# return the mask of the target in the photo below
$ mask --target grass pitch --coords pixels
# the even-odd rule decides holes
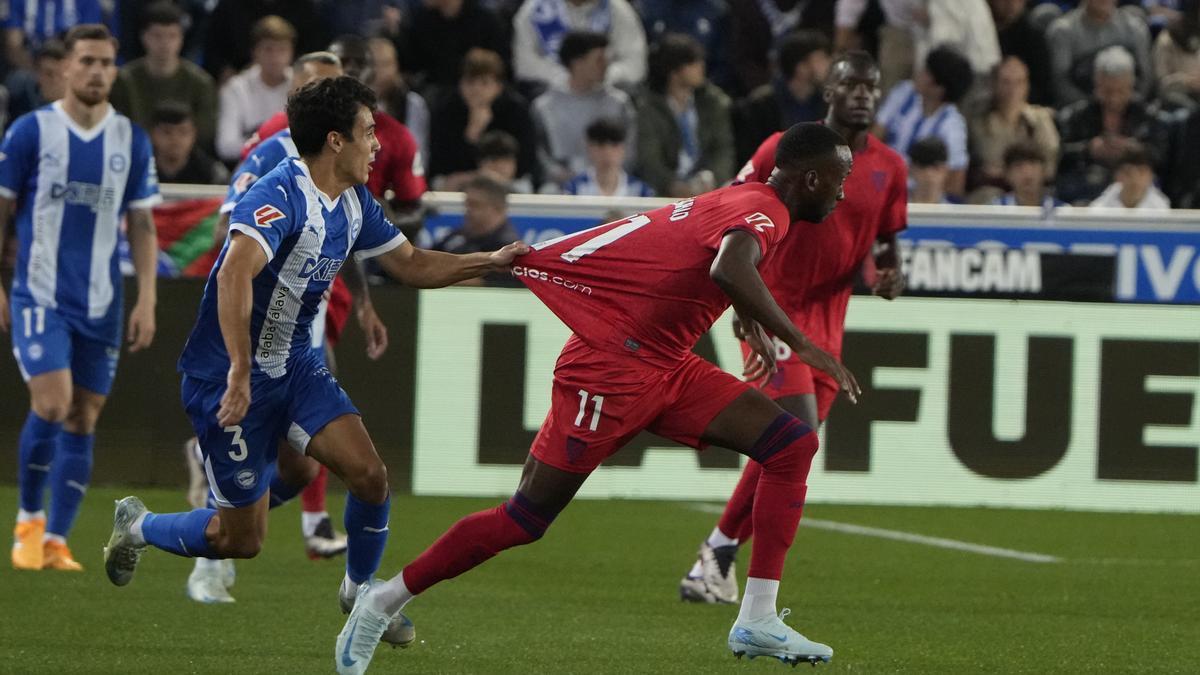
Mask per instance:
[[[1060,556],[1060,563],[1035,563],[802,527],[790,559],[780,599],[801,632],[835,647],[834,662],[820,667],[823,672],[999,673],[1200,672],[1200,521],[1196,517],[970,509],[853,507],[812,505],[806,516]],[[379,648],[372,673],[783,673],[789,668],[771,660],[736,661],[724,645],[736,608],[680,604],[675,585],[716,517],[685,503],[579,501],[569,508],[541,542],[506,553],[463,577],[435,587],[408,607],[418,631],[417,643],[405,651]],[[93,489],[70,542],[87,571],[83,574],[0,572],[0,673],[332,673],[334,639],[344,620],[335,603],[341,562],[311,562],[304,557],[296,505],[273,512],[271,535],[260,558],[239,564],[234,606],[198,606],[183,591],[191,561],[149,550],[130,587],[112,588],[102,570],[101,549],[110,529],[112,500],[128,491]],[[381,573],[390,576],[458,517],[499,500],[397,497],[393,500],[390,543]],[[181,494],[143,489],[139,493],[153,510],[183,509]],[[3,488],[0,503],[15,504],[15,490]]]

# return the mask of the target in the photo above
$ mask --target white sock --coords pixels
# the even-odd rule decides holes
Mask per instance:
[[[134,539],[134,543],[137,545],[143,545],[146,543],[143,535],[143,522],[146,516],[149,512],[147,511],[139,516],[130,526],[130,532]]]
[[[376,607],[389,615],[393,615],[401,610],[414,596],[409,590],[404,582],[402,572],[389,580],[376,586],[375,599]]]
[[[776,580],[750,577],[747,580],[737,621],[752,621],[776,614],[776,602],[780,581]]]
[[[315,533],[317,526],[325,519],[329,517],[327,512],[314,512],[302,511],[302,532],[304,537],[312,537]]]
[[[66,545],[66,540],[64,536],[54,534],[45,533],[43,539],[44,542],[55,542],[59,544]]]
[[[35,519],[46,519],[46,514],[44,510],[39,510],[35,512],[27,511],[23,509],[19,509],[17,519],[17,523],[23,523]]]
[[[202,571],[212,574],[216,574],[220,572],[221,568],[221,561],[216,559],[199,558],[195,558],[195,562],[194,569],[198,572]]]
[[[718,527],[714,527],[712,532],[707,539],[708,545],[714,548],[722,546],[738,545],[738,539],[730,537],[723,533]]]

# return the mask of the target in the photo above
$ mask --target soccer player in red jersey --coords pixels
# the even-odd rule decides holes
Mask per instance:
[[[847,139],[854,153],[854,171],[845,183],[846,200],[823,224],[802,224],[804,236],[785,239],[778,253],[765,264],[762,277],[792,321],[818,347],[840,358],[846,310],[856,276],[862,271],[876,294],[891,300],[903,292],[903,277],[899,268],[895,237],[907,224],[907,170],[903,158],[869,133],[880,95],[878,65],[864,52],[850,52],[833,63],[823,95],[830,106],[824,123]],[[680,582],[680,596],[687,601],[732,603],[738,600],[735,560],[738,544],[747,541],[753,530],[752,508],[761,473],[758,463],[749,462],[720,520],[701,548],[692,569]],[[777,370],[765,380],[762,389],[771,399],[815,429],[826,419],[839,390],[837,381],[811,367],[776,339]],[[766,181],[775,167],[774,155],[782,133],[768,137],[738,176],[749,183]],[[750,347],[743,341],[743,352],[750,356]]]
[[[437,582],[460,575],[506,549],[537,541],[593,471],[643,429],[697,448],[715,444],[741,452],[764,467],[752,516],[756,528],[746,598],[727,640],[734,654],[767,655],[789,662],[830,660],[832,648],[809,640],[785,624],[774,607],[784,561],[800,519],[806,491],[806,478],[818,441],[811,427],[779,407],[759,390],[695,355],[691,348],[732,303],[764,352],[772,350],[763,330],[776,335],[811,366],[829,373],[853,398],[859,391],[853,377],[835,358],[813,345],[776,304],[757,270],[790,238],[805,238],[804,225],[788,237],[792,221],[821,222],[843,196],[842,185],[853,164],[850,149],[836,131],[816,123],[793,126],[778,142],[777,168],[768,181],[725,188],[643,214],[542,243],[513,263],[512,270],[573,332],[555,367],[550,411],[533,444],[515,495],[503,505],[463,518],[389,582],[364,584],[349,620],[338,639],[335,656],[339,673],[364,673],[384,627],[407,602]]]

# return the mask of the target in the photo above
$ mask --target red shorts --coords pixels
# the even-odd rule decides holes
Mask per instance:
[[[643,430],[694,448],[703,448],[701,437],[716,415],[751,387],[745,383],[692,353],[673,369],[654,368],[633,357],[595,350],[573,335],[566,344],[555,367],[551,408],[531,448],[531,454],[542,463],[573,473],[590,473]]]
[[[348,319],[352,305],[352,296],[347,286],[339,275],[333,281],[325,319],[326,338],[330,345],[336,346]]]
[[[771,400],[778,400],[785,397],[811,394],[816,396],[818,420],[825,421],[840,391],[840,387],[834,379],[824,372],[811,367],[794,354],[790,347],[775,339],[778,370],[761,389]],[[741,347],[744,360],[750,355],[750,348],[742,341]]]

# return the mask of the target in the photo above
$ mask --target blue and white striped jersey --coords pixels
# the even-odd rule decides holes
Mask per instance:
[[[575,176],[563,185],[564,194],[583,196],[604,196],[601,191],[594,168],[589,168],[585,171]],[[622,171],[616,192],[611,197],[655,197],[654,191],[642,181]]]
[[[20,117],[11,125],[0,148],[0,196],[17,201],[16,221],[19,250],[12,295],[58,311],[77,330],[103,340],[119,331],[121,316],[121,287],[117,242],[121,218],[126,210],[148,208],[161,202],[151,145],[145,133],[110,107],[107,116],[91,129],[81,129],[56,102]]]
[[[966,121],[955,104],[945,103],[929,116],[925,116],[921,99],[912,80],[899,82],[888,95],[879,110],[876,122],[886,130],[885,142],[909,161],[908,150],[915,142],[930,136],[936,136],[946,144],[948,156],[947,166],[952,170],[966,169],[969,163]]]
[[[217,306],[218,274],[235,231],[252,238],[263,250],[269,262],[253,280],[253,305],[250,329],[252,351],[252,377],[279,378],[286,374],[292,359],[309,353],[311,326],[324,294],[351,252],[360,260],[383,254],[403,244],[407,239],[385,216],[364,185],[358,185],[331,199],[317,189],[304,162],[296,157],[281,163],[255,183],[237,203],[230,217],[230,236],[208,278],[197,320],[179,362],[179,369],[189,376],[223,382],[228,374],[229,357],[220,331]]]
[[[274,169],[283,159],[300,157],[290,136],[290,129],[284,129],[258,144],[253,151],[237,168],[230,183],[225,201],[220,208],[221,213],[230,213],[238,201],[258,179]]]

